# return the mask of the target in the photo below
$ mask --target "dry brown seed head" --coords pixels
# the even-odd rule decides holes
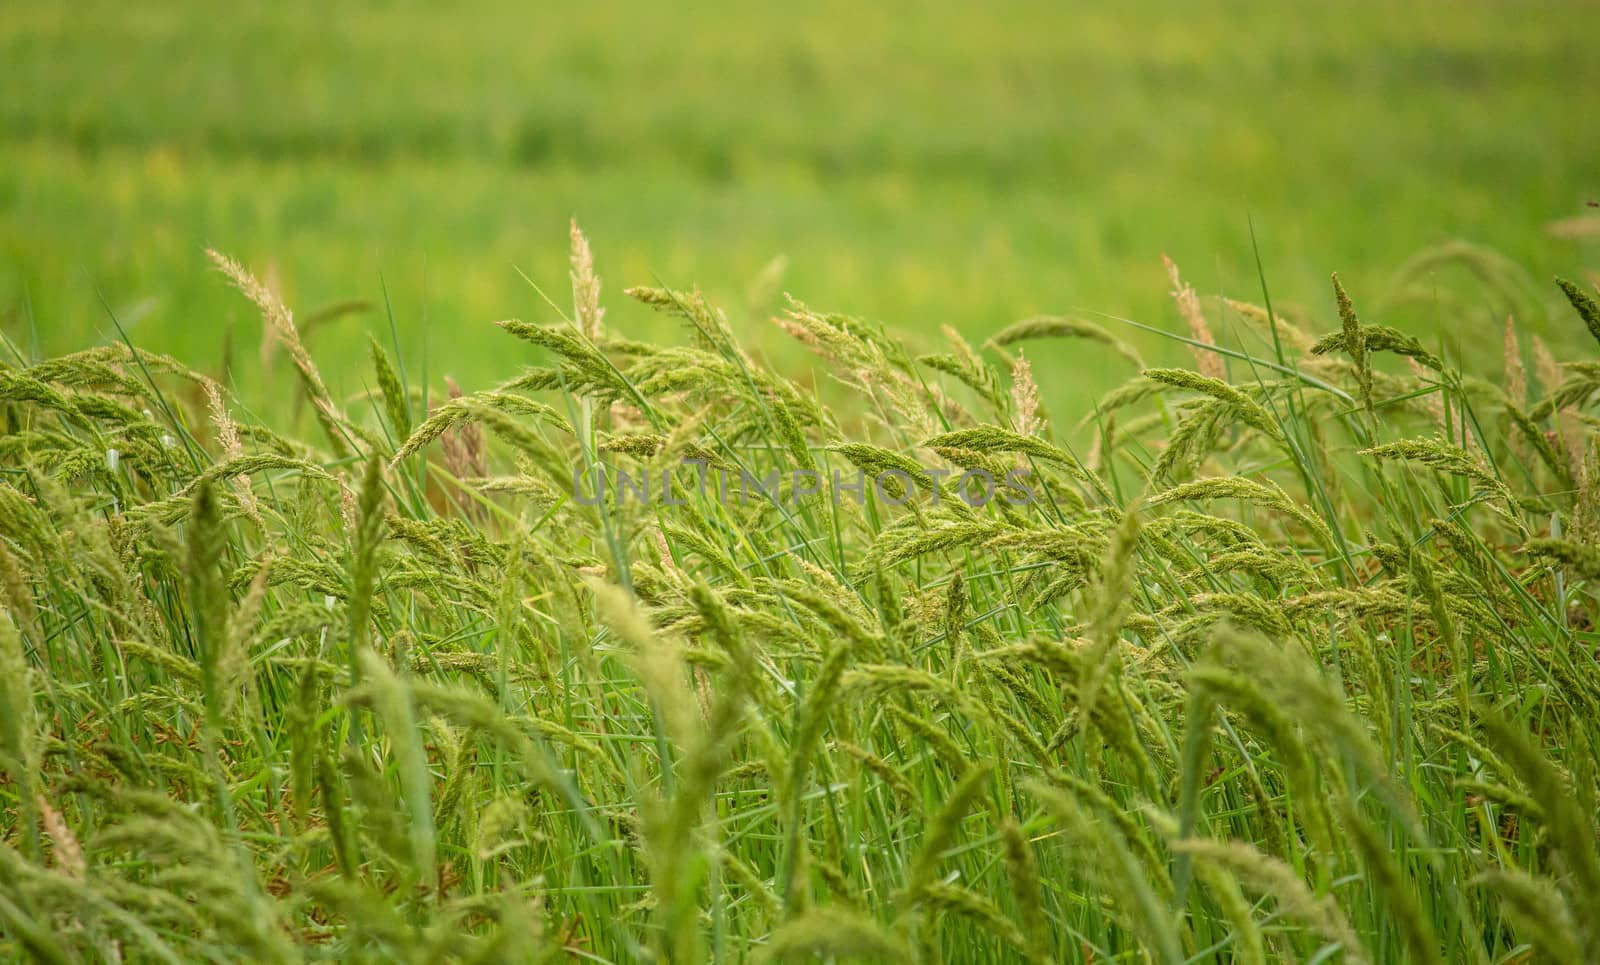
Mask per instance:
[[[1207,346],[1214,346],[1216,342],[1204,317],[1198,297],[1193,287],[1182,281],[1176,264],[1163,253],[1162,259],[1173,286],[1172,294],[1182,315],[1189,326],[1191,338]],[[1226,370],[1221,356],[1200,346],[1191,346],[1199,371],[1205,376],[1222,381],[1226,381]]]
[[[1042,425],[1039,414],[1040,404],[1038,389],[1033,377],[1031,366],[1020,349],[1012,371],[1012,381],[1011,398],[1016,431],[1021,435],[1033,436]]]

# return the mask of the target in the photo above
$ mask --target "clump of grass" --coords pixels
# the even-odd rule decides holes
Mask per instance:
[[[1216,342],[1193,291],[1173,276],[1200,370],[1152,368],[1104,328],[1057,316],[1027,319],[979,350],[948,332],[944,354],[918,354],[891,330],[792,303],[778,324],[814,349],[861,405],[829,411],[809,389],[741,349],[729,320],[697,294],[652,287],[630,294],[686,324],[690,347],[634,343],[606,331],[593,253],[573,226],[571,322],[502,324],[533,367],[421,413],[396,361],[372,343],[374,394],[344,409],[333,403],[280,300],[228,258],[214,260],[261,309],[295,361],[319,435],[240,422],[217,380],[130,347],[0,365],[0,954],[48,959],[635,960],[1278,960],[1413,961],[1594,960],[1600,940],[1587,909],[1600,886],[1592,751],[1600,740],[1592,467],[1594,366],[1539,362],[1539,399],[1528,399],[1516,329],[1506,327],[1507,393],[1476,384],[1406,334],[1361,322],[1337,284],[1324,311],[1338,327],[1284,340],[1297,365]],[[895,472],[903,484],[846,498],[734,500],[685,484],[675,500],[574,499],[573,481],[679,471],[680,456],[737,476]],[[1043,410],[1033,363],[1004,350],[1028,339],[1066,337],[1140,366],[1141,374],[1094,412],[1095,457]],[[932,503],[936,471],[1028,469],[1036,500]],[[1266,309],[1226,302],[1267,331],[1286,324]],[[1594,325],[1591,296],[1566,286],[1578,324]]]

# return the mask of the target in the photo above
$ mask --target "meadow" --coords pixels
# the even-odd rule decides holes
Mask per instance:
[[[481,388],[503,373],[500,345],[472,334],[488,319],[544,317],[545,303],[524,279],[561,288],[568,218],[578,216],[619,279],[705,290],[779,368],[806,364],[766,323],[788,289],[817,304],[930,334],[949,323],[976,341],[1033,313],[1103,312],[1161,326],[1176,321],[1163,287],[1162,252],[1184,266],[1201,293],[1261,300],[1251,222],[1278,303],[1327,307],[1326,273],[1337,268],[1392,325],[1429,337],[1492,338],[1510,309],[1549,340],[1569,334],[1547,323],[1548,277],[1594,261],[1594,240],[1551,236],[1547,224],[1586,213],[1600,137],[1589,115],[1600,85],[1591,39],[1600,31],[1600,9],[1589,3],[1184,3],[1144,0],[1108,7],[1012,0],[992,5],[820,3],[783,11],[718,1],[686,9],[636,2],[544,11],[513,3],[471,3],[445,11],[410,4],[237,3],[224,18],[199,5],[6,4],[0,27],[0,327],[44,356],[112,340],[111,312],[140,342],[212,374],[255,351],[262,332],[204,265],[207,246],[230,250],[308,318],[322,308],[358,301],[365,310],[306,328],[333,391],[361,392],[366,332],[396,330],[412,364]],[[1414,253],[1460,239],[1494,247],[1532,275],[1510,302],[1498,294],[1441,312],[1431,295],[1468,274],[1444,269],[1401,280],[1394,274]],[[1082,406],[1116,379],[1045,345],[1057,372],[1046,396]],[[258,366],[238,363],[228,373],[253,406],[273,397]],[[670,336],[648,312],[616,304],[614,323],[635,335]],[[1120,333],[1153,354],[1171,348],[1132,330]]]
[[[0,5],[0,960],[355,962],[1600,962],[1600,597],[1600,251],[1597,5],[1587,3],[1045,4],[592,5],[556,11],[511,4],[128,4]]]

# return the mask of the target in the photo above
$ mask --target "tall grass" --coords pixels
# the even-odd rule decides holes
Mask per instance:
[[[980,348],[947,331],[945,354],[919,356],[890,330],[792,302],[780,324],[816,352],[859,404],[837,409],[742,349],[725,317],[696,293],[653,288],[628,293],[687,325],[688,347],[646,345],[605,330],[593,258],[574,228],[572,320],[501,326],[537,363],[490,390],[438,399],[374,342],[371,393],[331,398],[278,299],[232,260],[216,262],[261,307],[295,359],[316,431],[284,434],[242,416],[209,376],[125,343],[38,361],[13,350],[0,373],[0,936],[5,954],[48,960],[717,961],[827,957],[914,961],[1600,961],[1600,855],[1595,834],[1597,720],[1595,397],[1600,367],[1580,360],[1527,379],[1513,325],[1504,386],[1464,377],[1453,360],[1361,317],[1359,295],[1333,285],[1318,341],[1259,306],[1231,305],[1253,336],[1221,345],[1173,268],[1199,370],[1146,369],[1114,335],[1082,320],[1031,318]],[[1126,366],[1128,381],[1088,413],[1048,413],[1018,345],[1037,338],[1080,338],[1085,364]],[[1027,470],[1040,498],[1029,504],[932,501],[933,469]],[[678,474],[677,502],[573,498],[575,470],[584,493],[620,473]],[[790,499],[795,469],[853,473],[899,471],[894,487]],[[776,498],[728,499],[697,490],[684,460],[782,482]],[[1600,336],[1593,293],[1565,284],[1576,315]]]

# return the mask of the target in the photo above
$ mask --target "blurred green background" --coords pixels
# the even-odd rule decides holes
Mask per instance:
[[[1584,214],[1600,190],[1600,4],[1572,2],[1070,3],[704,4],[349,3],[133,4],[0,4],[0,326],[19,343],[58,353],[108,338],[107,303],[140,343],[216,372],[230,344],[241,391],[267,402],[254,359],[260,323],[202,257],[212,244],[271,278],[302,317],[340,299],[368,299],[375,310],[318,325],[310,340],[336,392],[363,388],[365,330],[387,334],[386,291],[407,357],[473,388],[511,375],[526,352],[488,324],[511,315],[541,322],[556,317],[518,270],[565,302],[567,219],[576,215],[593,240],[612,326],[642,337],[668,327],[621,297],[623,284],[701,285],[779,364],[807,364],[766,321],[786,289],[817,307],[886,320],[934,340],[945,322],[977,338],[1029,313],[1100,310],[1178,329],[1159,255],[1169,252],[1199,291],[1259,301],[1251,221],[1274,298],[1328,316],[1327,272],[1336,268],[1367,313],[1499,356],[1495,316],[1515,307],[1535,329],[1552,327],[1549,276],[1597,263],[1592,232],[1553,236],[1547,223]],[[1531,271],[1519,294],[1482,295],[1448,267],[1412,279],[1412,302],[1395,301],[1395,270],[1417,250],[1458,237],[1491,245]],[[1058,400],[1101,389],[1127,374],[1090,347],[1041,346],[1044,389]],[[781,255],[785,272],[774,286],[756,280]]]

